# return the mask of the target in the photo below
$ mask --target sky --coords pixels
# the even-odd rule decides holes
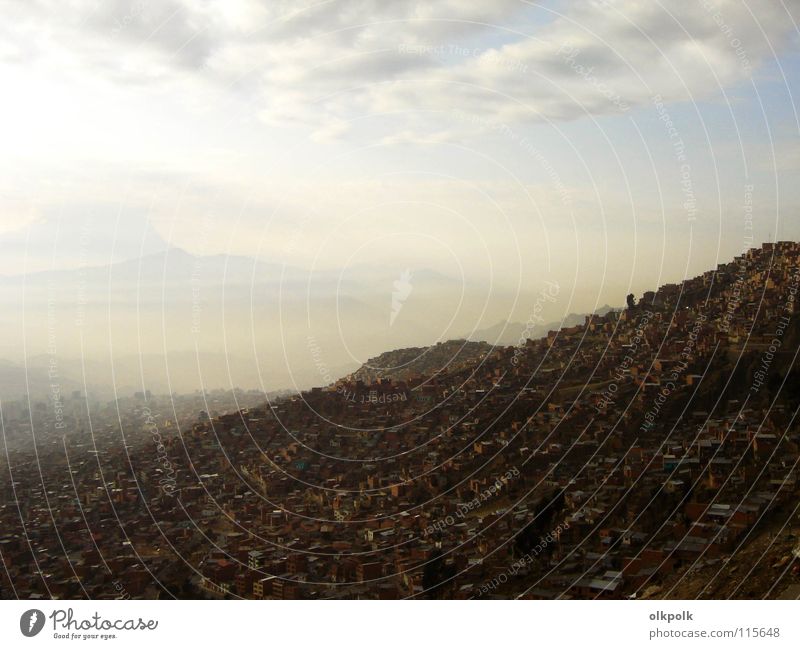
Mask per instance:
[[[144,0],[0,2],[4,18],[0,27],[0,251],[0,276],[99,265],[175,246],[196,255],[240,255],[320,272],[380,271],[390,277],[423,270],[515,297],[482,314],[481,324],[526,318],[546,281],[563,287],[552,315],[586,311],[704,271],[765,240],[799,238],[800,125],[795,100],[800,74],[799,5],[781,0],[524,2],[520,0],[425,1],[333,0],[320,2]]]

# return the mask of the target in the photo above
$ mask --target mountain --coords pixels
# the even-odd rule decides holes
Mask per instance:
[[[163,452],[155,452],[150,425],[136,406],[122,418],[114,411],[102,436],[38,439],[36,448],[20,448],[8,463],[5,499],[60,520],[75,521],[75,500],[88,503],[80,529],[103,530],[82,559],[86,564],[129,543],[146,550],[152,575],[143,572],[138,551],[120,554],[114,569],[129,584],[157,584],[163,593],[251,598],[627,599],[725,597],[754,599],[792,596],[797,590],[797,468],[800,464],[800,369],[796,360],[800,341],[800,243],[782,242],[752,250],[701,275],[646,292],[639,302],[514,347],[459,340],[384,352],[342,381],[234,411],[211,413],[162,438]],[[47,548],[59,547],[58,528],[39,525],[36,556],[16,536],[5,541],[6,564],[29,576],[43,560],[53,588],[69,582],[69,567]],[[108,591],[108,576],[86,570],[80,584],[91,597]],[[0,525],[15,532],[20,512],[13,506],[0,509]],[[110,519],[103,500],[111,493],[128,529]],[[324,344],[309,347],[321,379],[327,358]],[[37,582],[20,580],[17,595],[40,591]],[[142,500],[158,508],[158,519],[139,515]],[[54,497],[44,497],[42,467],[47,467]],[[19,436],[30,435],[23,408],[18,408]],[[218,527],[230,532],[231,521],[242,523],[238,533],[208,535]],[[68,497],[56,498],[59,474]],[[39,417],[53,419],[45,403]],[[173,428],[166,412],[162,429]]]
[[[34,366],[37,356],[57,359],[64,379],[82,382],[84,369],[89,387],[113,393],[113,386],[184,391],[205,388],[251,387],[267,390],[325,385],[354,370],[383,349],[423,346],[452,337],[476,316],[477,305],[485,304],[484,286],[468,285],[431,269],[383,268],[366,266],[309,270],[272,263],[265,259],[233,255],[195,255],[173,247],[136,258],[74,268],[53,268],[0,277],[0,299],[6,308],[0,312],[0,356],[19,366]],[[492,299],[506,299],[496,291]]]
[[[797,573],[792,567],[800,536],[796,503],[800,437],[795,415],[800,404],[800,370],[796,362],[800,333],[796,296],[800,287],[800,243],[766,244],[701,275],[645,293],[639,302],[514,347],[455,340],[437,345],[384,352],[329,389],[318,388],[265,407],[213,422],[213,431],[228,452],[248,459],[245,467],[252,491],[303,513],[282,518],[281,534],[292,534],[298,556],[328,537],[346,549],[380,551],[390,565],[404,564],[404,574],[385,577],[378,588],[369,580],[298,586],[307,597],[556,598],[691,598],[704,597],[772,598],[795,592]],[[375,529],[367,543],[358,523],[393,516],[401,523]],[[348,574],[337,558],[319,555],[320,574]],[[261,545],[266,561],[286,561],[286,549]],[[197,447],[212,432],[212,423],[197,430]],[[206,465],[222,472],[212,455]],[[239,432],[246,420],[249,436]]]
[[[119,214],[119,218],[109,218],[106,213],[119,213],[119,207],[109,207],[104,210],[88,206],[79,213],[74,212],[53,214],[48,213],[21,228],[0,234],[0,275],[11,275],[21,272],[33,273],[50,269],[58,271],[83,267],[100,267],[126,260],[144,257],[167,250],[169,245],[152,226],[146,217],[136,214]]]

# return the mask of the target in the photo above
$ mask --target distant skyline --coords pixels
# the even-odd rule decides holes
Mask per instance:
[[[524,321],[541,282],[558,282],[563,289],[559,313],[580,312],[699,273],[764,240],[799,239],[800,126],[794,99],[800,73],[797,7],[785,2],[522,2],[518,0],[394,2],[198,2],[134,0],[129,2],[5,3],[0,49],[0,139],[0,275],[99,264],[175,247],[200,255],[235,254],[322,272],[379,266],[390,276],[426,269],[522,298],[486,314],[479,327],[504,319]]]

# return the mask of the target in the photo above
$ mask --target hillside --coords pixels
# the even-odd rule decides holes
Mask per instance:
[[[344,379],[344,381],[361,381],[367,384],[374,383],[382,379],[389,379],[395,381],[406,381],[414,378],[431,377],[450,372],[454,372],[479,363],[493,348],[491,344],[462,340],[453,340],[425,347],[407,348],[385,352],[369,360],[353,373]]]
[[[546,336],[549,331],[581,325],[585,322],[588,313],[570,313],[562,319],[533,326],[525,323],[502,321],[488,328],[477,330],[466,337],[469,341],[486,342],[495,345],[517,345],[527,339],[538,339]],[[595,310],[594,315],[603,316],[612,311],[621,309],[605,305]]]
[[[45,502],[37,466],[57,466],[90,504],[103,485],[96,461],[115,477],[119,510],[133,523],[120,530],[101,508],[86,506],[89,528],[104,530],[98,542],[102,551],[116,551],[125,540],[152,559],[149,565],[165,590],[188,596],[267,598],[571,598],[780,597],[800,586],[797,557],[800,436],[795,418],[800,401],[800,325],[796,298],[800,288],[800,244],[783,242],[754,249],[697,277],[649,291],[627,309],[585,317],[584,322],[518,346],[501,347],[458,341],[385,353],[335,384],[201,422],[164,441],[161,459],[148,445],[131,449],[110,443],[98,457],[80,464],[81,447],[71,449],[70,460],[82,469],[70,474],[61,445],[38,449],[38,457],[14,457],[16,497],[40,518],[75,516],[72,502]],[[15,579],[36,580],[29,549],[10,538],[3,553]],[[133,551],[116,564],[119,575],[142,575]],[[38,555],[44,571],[64,571],[57,556]],[[160,488],[164,457],[169,457],[170,491]],[[41,544],[52,549],[59,542],[42,523]],[[17,510],[6,507],[0,527],[11,530]],[[82,582],[89,594],[103,592],[90,576]],[[127,462],[136,469],[135,480],[118,472]]]
[[[702,275],[643,294],[633,307],[584,318],[584,322],[518,346],[498,347],[455,340],[432,347],[385,352],[331,389],[306,393],[272,409],[274,420],[254,429],[258,439],[285,454],[274,468],[255,461],[246,464],[260,491],[320,517],[331,511],[340,522],[397,520],[392,531],[365,543],[347,526],[327,528],[338,546],[351,552],[378,551],[384,558],[377,574],[389,596],[477,598],[778,597],[800,581],[793,549],[797,544],[797,464],[800,459],[800,436],[792,414],[800,404],[800,374],[795,361],[800,338],[795,299],[800,283],[800,244],[767,244]],[[358,582],[366,564],[356,559],[328,568],[350,587],[307,587],[308,596],[375,596],[372,585]],[[285,479],[285,473],[361,495],[352,502],[315,496],[310,510],[308,496]],[[281,443],[283,428],[299,430],[299,446]],[[286,531],[312,543],[320,531]],[[320,460],[320,451],[336,456]]]

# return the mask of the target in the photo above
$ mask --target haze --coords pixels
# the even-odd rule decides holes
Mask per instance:
[[[779,1],[627,2],[416,1],[200,2],[134,0],[130,2],[7,2],[0,37],[0,293],[5,308],[0,316],[0,384],[24,393],[56,361],[64,379],[99,388],[185,390],[236,385],[271,390],[325,384],[384,350],[457,338],[506,322],[526,322],[538,307],[545,322],[624,303],[626,297],[705,271],[764,240],[798,239],[799,123],[794,101],[798,80],[798,5]],[[541,304],[540,291],[555,284],[557,296]]]

